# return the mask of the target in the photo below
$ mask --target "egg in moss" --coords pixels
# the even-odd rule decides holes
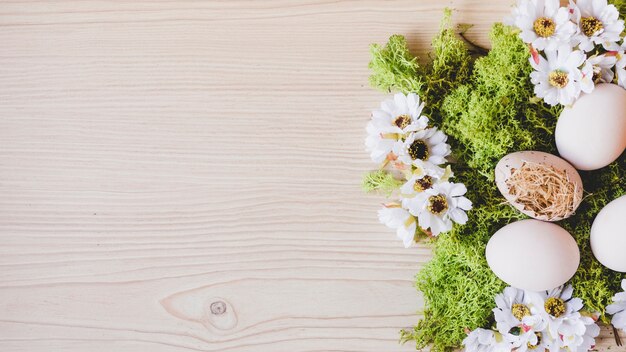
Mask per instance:
[[[508,224],[496,232],[489,241],[486,248],[486,258],[489,266],[495,275],[511,286],[521,289],[535,291],[550,290],[562,285],[572,278],[579,266],[580,256],[578,247],[573,237],[565,230],[556,224],[532,219],[527,219]]]
[[[557,122],[555,133],[556,144],[560,155],[579,170],[595,170],[606,166],[616,160],[623,152],[626,147],[626,90],[615,84],[598,84],[590,94],[584,94],[570,107],[566,107],[562,112]]]
[[[593,254],[600,263],[612,270],[620,272],[626,272],[626,195],[612,201],[601,210],[596,217],[592,225],[590,236],[590,242]]]

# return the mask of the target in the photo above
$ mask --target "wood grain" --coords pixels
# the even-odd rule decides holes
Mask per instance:
[[[234,351],[410,351],[414,346],[397,344],[398,330],[415,324],[422,301],[412,286],[412,277],[429,258],[429,248],[404,249],[389,230],[377,223],[375,213],[382,198],[362,195],[359,185],[362,172],[373,167],[363,149],[364,128],[370,112],[384,96],[367,87],[368,43],[383,42],[393,33],[405,33],[415,53],[424,56],[445,6],[456,8],[455,21],[475,24],[468,36],[486,46],[488,27],[508,13],[509,2],[413,0],[409,1],[62,1],[0,1],[0,321],[0,351]],[[613,345],[608,333],[600,346]]]

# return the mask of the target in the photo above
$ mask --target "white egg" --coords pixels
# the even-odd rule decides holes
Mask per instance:
[[[590,238],[590,242],[593,254],[600,263],[612,270],[620,272],[626,272],[626,195],[612,201],[608,204],[599,212],[594,221],[591,229]]]
[[[516,288],[534,291],[550,290],[567,282],[575,273],[579,265],[580,255],[578,247],[574,239],[566,230],[555,224],[532,219],[518,221],[507,225],[495,233],[491,238],[486,247],[486,259],[493,272],[506,283]]]
[[[583,196],[583,184],[580,176],[578,172],[574,167],[564,160],[554,155],[548,153],[536,151],[522,151],[509,154],[501,159],[498,163],[495,169],[495,178],[498,189],[509,203],[524,214],[539,220],[548,221],[559,221],[572,215],[581,203]],[[507,181],[515,170],[519,170],[526,163],[533,163],[552,167],[559,172],[564,171],[567,178],[573,186],[571,209],[561,216],[554,217],[539,213],[529,208],[524,204],[520,203],[513,194],[511,194],[509,185],[507,185]]]
[[[560,155],[579,170],[595,170],[606,166],[617,159],[626,148],[626,90],[614,84],[598,84],[592,93],[583,95],[570,107],[565,108],[562,112],[556,125],[555,136],[556,144]]]

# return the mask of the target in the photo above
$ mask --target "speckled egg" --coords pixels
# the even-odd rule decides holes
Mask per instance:
[[[570,107],[566,107],[562,112],[557,123],[555,133],[556,144],[560,155],[579,170],[595,170],[606,166],[616,160],[626,148],[626,90],[614,84],[598,84],[591,94],[584,94]]]
[[[550,290],[567,282],[575,273],[579,265],[580,255],[578,247],[574,239],[566,230],[555,224],[532,219],[518,221],[507,225],[495,233],[491,238],[486,247],[486,259],[493,272],[506,283],[516,288],[534,291]]]
[[[626,272],[626,195],[612,201],[608,204],[599,212],[594,221],[591,229],[590,238],[590,242],[593,254],[600,263],[612,270],[620,272]]]

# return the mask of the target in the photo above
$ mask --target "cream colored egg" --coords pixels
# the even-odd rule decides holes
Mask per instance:
[[[583,183],[577,170],[566,161],[552,154],[536,151],[522,151],[509,154],[500,160],[495,169],[495,178],[498,189],[509,203],[521,212],[536,219],[546,221],[559,221],[572,215],[581,203],[583,196]],[[509,181],[512,176],[518,177],[520,172],[525,172],[525,169],[540,175],[525,175],[533,181],[532,185],[524,189],[514,189]],[[558,176],[563,180],[563,186],[566,182],[571,183],[571,187],[554,188],[554,181]],[[548,198],[546,189],[551,190],[554,194]],[[530,206],[529,201],[539,200],[534,205]],[[543,177],[544,184],[535,182]],[[535,165],[534,169],[527,167]],[[548,172],[542,176],[541,173]],[[537,208],[537,204],[542,206]]]
[[[626,195],[612,201],[608,204],[599,212],[594,221],[591,229],[590,242],[593,254],[600,263],[612,270],[620,272],[626,272]]]
[[[517,288],[534,291],[550,290],[567,282],[575,273],[579,265],[580,255],[578,247],[574,239],[566,230],[555,224],[532,219],[515,222],[505,226],[496,232],[491,238],[486,247],[486,259],[493,272],[506,283]]]
[[[592,93],[583,95],[570,107],[564,108],[558,120],[555,132],[556,144],[560,155],[579,170],[595,170],[606,166],[617,159],[622,153],[626,147],[626,90],[614,84],[598,84]]]

